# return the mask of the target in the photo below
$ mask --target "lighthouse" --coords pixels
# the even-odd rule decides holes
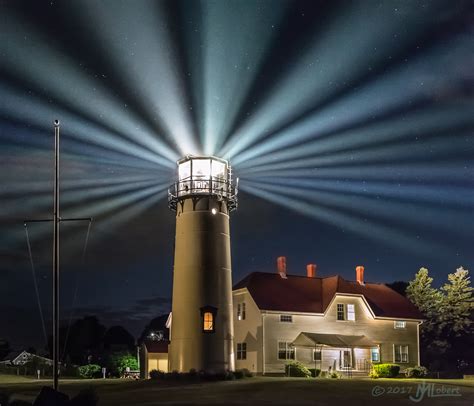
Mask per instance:
[[[233,183],[231,167],[227,161],[213,156],[187,156],[177,162],[178,168],[178,179],[169,191],[169,206],[176,214],[176,227],[171,324],[169,352],[169,367],[171,371],[187,372],[191,369],[218,372],[234,369],[232,293],[230,231],[229,214],[237,208],[237,188]]]

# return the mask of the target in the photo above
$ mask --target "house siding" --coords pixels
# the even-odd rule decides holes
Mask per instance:
[[[245,368],[254,373],[261,373],[263,368],[262,349],[262,317],[261,313],[249,292],[246,290],[239,292],[234,292],[233,299],[234,338],[234,349],[236,369],[241,369]],[[237,360],[237,344],[246,342],[247,348],[246,360]],[[237,315],[238,304],[245,303],[246,311],[246,318],[243,320],[238,320]]]

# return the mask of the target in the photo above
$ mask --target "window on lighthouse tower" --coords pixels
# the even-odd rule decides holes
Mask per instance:
[[[203,327],[205,331],[211,331],[214,329],[213,322],[213,314],[210,312],[205,312],[204,315],[204,323]]]
[[[213,333],[215,330],[215,320],[217,309],[211,306],[206,306],[202,308],[201,307],[202,324],[202,328],[203,332],[208,333]]]

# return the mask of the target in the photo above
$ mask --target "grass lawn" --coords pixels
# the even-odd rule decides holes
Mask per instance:
[[[356,405],[412,405],[417,404],[430,405],[470,406],[474,405],[474,381],[458,380],[443,380],[385,379],[372,380],[366,379],[316,379],[256,377],[237,381],[231,381],[185,384],[172,384],[168,382],[152,381],[104,380],[65,380],[61,382],[61,391],[73,395],[83,388],[94,387],[99,394],[99,406],[132,405],[192,404],[253,405]],[[50,382],[47,381],[26,380],[23,378],[0,376],[0,391],[6,391],[16,398],[31,401],[42,386]],[[417,396],[417,392],[424,391],[424,398],[419,402],[415,402],[408,397]],[[444,392],[450,391],[461,396],[432,396]],[[430,392],[433,388],[430,383],[434,383],[434,392]]]

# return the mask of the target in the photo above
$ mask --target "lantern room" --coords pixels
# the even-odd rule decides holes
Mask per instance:
[[[176,210],[176,205],[178,201],[189,197],[210,196],[214,196],[219,200],[227,200],[230,211],[234,210],[237,204],[236,193],[236,188],[233,184],[232,173],[231,167],[226,160],[211,156],[194,156],[188,155],[177,162],[178,166],[178,181],[169,189],[169,204],[171,209]]]

